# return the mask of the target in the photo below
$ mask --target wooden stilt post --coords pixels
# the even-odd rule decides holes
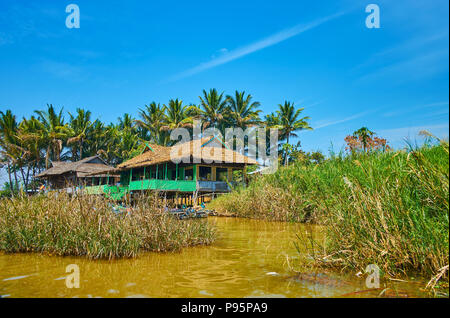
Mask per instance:
[[[143,184],[146,177],[146,168],[144,165],[144,173],[141,184],[141,190],[143,190]]]

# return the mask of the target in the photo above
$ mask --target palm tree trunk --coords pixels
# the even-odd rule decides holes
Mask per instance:
[[[8,171],[9,181],[9,186],[12,192],[13,189],[13,186],[11,172],[11,168],[9,162],[7,166]]]
[[[24,181],[25,187],[25,192],[28,188],[29,182],[30,173],[31,169],[30,166],[27,165],[27,170]]]
[[[19,188],[19,184],[18,181],[17,172],[15,168],[14,170],[15,186],[15,187],[18,191]]]
[[[49,162],[50,150],[51,152],[50,147],[50,145],[48,145],[46,153],[45,164],[45,168],[48,169],[49,167]]]
[[[285,165],[287,168],[288,164],[288,155],[287,151],[288,151],[286,147],[285,154]],[[289,134],[290,136],[289,132],[287,135],[287,139],[286,144],[290,145],[289,144]]]
[[[60,152],[59,145],[58,144],[55,148],[57,149],[55,149],[56,151],[56,161],[60,161]]]
[[[79,148],[79,160],[82,160],[83,158],[83,152],[82,154],[83,148],[83,139],[80,139]]]
[[[32,170],[32,175],[33,177],[36,173],[36,164],[34,164]],[[36,182],[33,182],[33,179],[32,182],[32,189],[34,193],[36,190]]]
[[[25,191],[27,186],[26,181],[25,174],[22,166],[20,169],[20,170],[22,178],[22,179],[23,184]]]
[[[72,160],[75,161],[76,161],[77,155],[77,150],[75,146],[73,146],[71,151],[72,153]]]

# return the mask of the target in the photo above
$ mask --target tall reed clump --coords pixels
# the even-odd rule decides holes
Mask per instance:
[[[350,156],[336,156],[317,166],[306,166],[296,165],[280,169],[275,174],[261,177],[254,181],[245,189],[241,189],[212,201],[212,207],[220,211],[235,213],[239,216],[261,218],[275,220],[312,222],[328,225],[325,245],[321,247],[322,257],[316,257],[317,262],[331,266],[347,267],[362,270],[369,264],[377,264],[384,272],[394,276],[412,271],[427,275],[434,275],[448,264],[449,256],[449,147],[447,142],[442,142],[437,146],[425,146],[416,150],[384,153],[380,152]]]
[[[93,259],[104,258],[134,257],[143,251],[155,251],[162,252],[179,250],[184,247],[211,243],[215,237],[215,230],[203,220],[194,220],[180,221],[156,208],[150,200],[139,202],[131,212],[117,215],[113,212],[110,203],[101,197],[87,196],[70,197],[66,194],[61,193],[29,197],[25,196],[0,200],[0,250],[7,252],[39,252],[63,256],[85,256]]]

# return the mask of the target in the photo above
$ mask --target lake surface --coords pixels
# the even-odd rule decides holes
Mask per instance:
[[[319,274],[305,273],[296,277],[289,268],[299,255],[294,245],[295,235],[313,231],[317,239],[321,239],[321,228],[297,224],[233,218],[211,217],[207,220],[216,226],[219,234],[218,240],[211,246],[188,248],[176,253],[146,253],[134,259],[106,260],[92,260],[76,257],[58,257],[36,254],[0,254],[0,296],[5,297],[362,297],[376,297],[381,291],[366,292],[365,278],[358,278],[354,273],[345,275],[323,272]],[[389,296],[395,288],[397,296],[420,296],[418,284],[392,282]],[[70,289],[66,287],[66,265],[77,264],[80,270],[80,289]],[[288,257],[295,258],[288,262]]]

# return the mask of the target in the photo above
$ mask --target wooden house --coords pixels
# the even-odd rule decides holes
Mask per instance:
[[[46,182],[47,188],[53,190],[70,189],[78,187],[92,186],[102,184],[115,184],[118,180],[118,175],[111,175],[103,173],[103,171],[114,168],[105,163],[99,156],[92,156],[76,162],[70,162],[56,161],[52,162],[52,167],[35,176],[37,178]]]
[[[165,192],[167,196],[175,196],[190,197],[191,203],[193,195],[197,196],[227,192],[231,190],[230,185],[245,181],[245,174],[247,165],[258,165],[257,161],[230,149],[216,137],[207,137],[171,147],[166,147],[154,144],[147,144],[143,152],[139,155],[103,173],[109,173],[120,174],[120,186],[115,189],[110,187],[104,188],[104,192],[113,199],[122,199],[125,195],[154,190]]]
[[[242,181],[247,165],[257,165],[257,161],[229,149],[217,137],[207,137],[172,147],[165,147],[148,143],[143,153],[117,166],[121,176],[120,182],[121,186],[128,186],[130,191],[149,190],[157,190],[187,192],[197,191],[202,192],[226,192],[230,190],[228,184],[232,184],[238,181]],[[236,180],[234,171],[239,171],[241,176],[240,180]]]

